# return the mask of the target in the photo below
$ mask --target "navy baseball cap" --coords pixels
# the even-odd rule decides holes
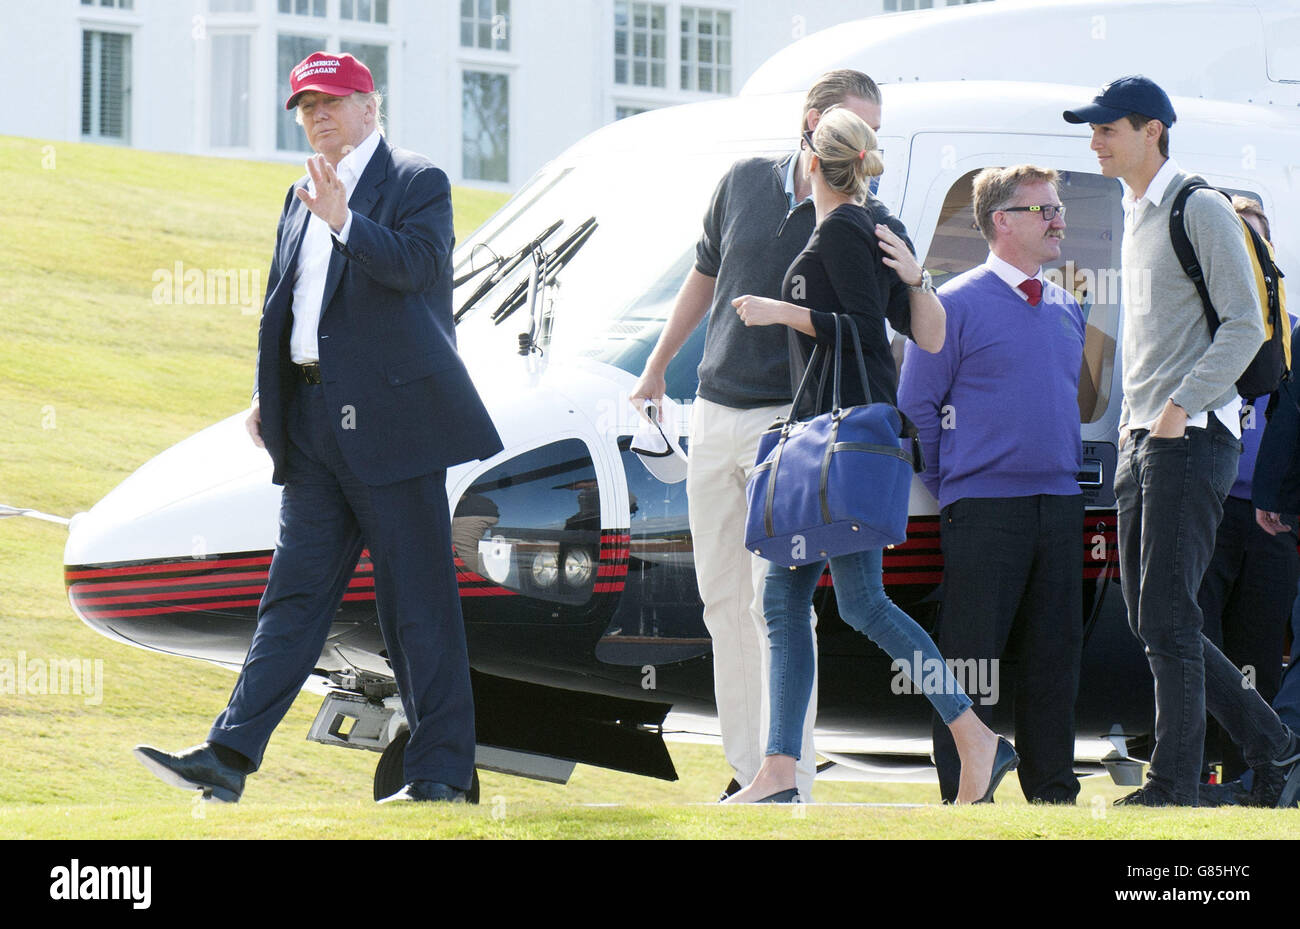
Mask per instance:
[[[1063,112],[1064,119],[1071,124],[1107,124],[1132,114],[1136,114],[1161,121],[1166,127],[1172,126],[1177,118],[1169,96],[1156,84],[1144,76],[1126,76],[1105,85],[1091,104]]]

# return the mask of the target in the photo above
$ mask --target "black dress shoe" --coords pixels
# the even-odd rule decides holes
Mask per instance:
[[[197,789],[202,791],[205,799],[214,799],[229,803],[238,803],[244,787],[246,774],[241,770],[220,760],[210,743],[206,742],[177,754],[171,754],[146,745],[137,746],[132,752],[144,766],[166,783],[184,789]]]
[[[1173,796],[1157,787],[1149,783],[1142,787],[1114,801],[1113,805],[1117,807],[1127,806],[1144,807],[1158,807],[1177,806]]]
[[[425,780],[416,780],[407,784],[399,791],[379,801],[380,804],[395,802],[439,802],[462,803],[467,802],[467,792],[443,783]]]
[[[1249,806],[1250,794],[1239,779],[1231,782],[1211,784],[1203,783],[1198,786],[1197,807]]]
[[[729,797],[741,790],[741,786],[734,777],[717,799],[719,803],[726,801]]]
[[[983,796],[973,803],[992,803],[995,791],[1006,774],[1018,766],[1019,758],[1012,745],[1004,738],[999,735],[997,748],[991,770],[990,779],[988,786]]]

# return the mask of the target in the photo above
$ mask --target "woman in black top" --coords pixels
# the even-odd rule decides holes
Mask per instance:
[[[784,324],[797,331],[805,356],[816,343],[835,346],[836,313],[851,314],[858,325],[872,401],[896,403],[896,374],[884,323],[913,338],[921,349],[934,353],[943,347],[946,316],[932,289],[921,288],[923,273],[912,255],[904,227],[867,193],[869,180],[884,170],[872,130],[850,110],[836,107],[826,111],[804,142],[812,149],[810,172],[818,226],[785,277],[782,301],[743,295],[733,303],[746,326]],[[930,669],[942,669],[942,686],[922,688],[952,732],[962,763],[958,802],[990,801],[999,781],[1018,761],[1012,747],[983,724],[928,635],[884,594],[880,550],[871,550],[829,559],[841,618],[878,644],[918,682]],[[827,562],[817,561],[793,569],[774,564],[766,578],[764,604],[771,644],[769,733],[765,760],[755,780],[727,802],[788,802],[796,800],[795,766],[815,671],[815,643],[810,618],[810,600]],[[856,375],[844,378],[844,406],[864,403],[866,398]],[[846,371],[857,372],[852,346],[844,346]],[[923,666],[912,667],[918,653]]]

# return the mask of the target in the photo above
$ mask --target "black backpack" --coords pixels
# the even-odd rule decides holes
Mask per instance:
[[[1284,276],[1274,262],[1272,249],[1252,227],[1238,215],[1254,274],[1262,312],[1266,339],[1256,355],[1236,383],[1238,394],[1249,400],[1273,393],[1283,381],[1289,379],[1291,363],[1289,318],[1284,307],[1280,282]],[[1182,267],[1195,286],[1202,302],[1212,339],[1220,325],[1220,319],[1213,306],[1201,267],[1187,233],[1184,212],[1188,197],[1198,189],[1214,190],[1232,201],[1229,194],[1210,185],[1202,178],[1194,176],[1177,193],[1170,213],[1170,231],[1173,248]]]

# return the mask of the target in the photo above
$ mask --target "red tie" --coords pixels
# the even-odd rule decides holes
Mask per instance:
[[[1040,304],[1042,292],[1042,283],[1035,278],[1029,278],[1018,285],[1018,289],[1027,295],[1029,304],[1036,307]]]

